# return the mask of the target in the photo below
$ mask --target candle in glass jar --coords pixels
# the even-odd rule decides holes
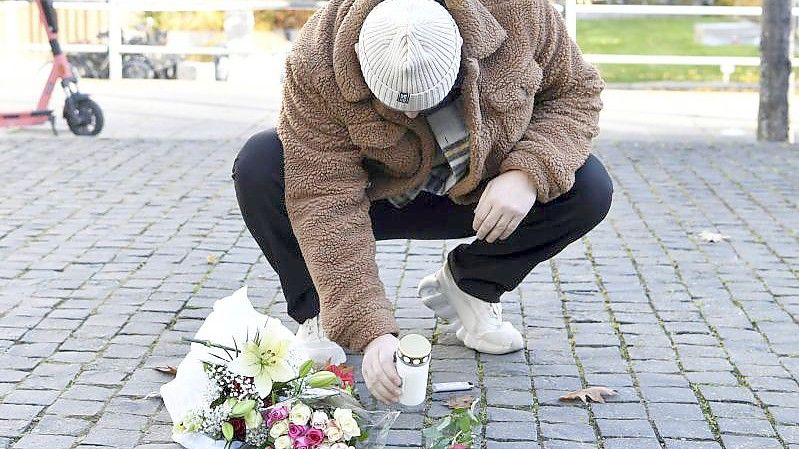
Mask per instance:
[[[404,405],[409,406],[419,405],[425,400],[427,389],[430,357],[432,345],[424,336],[417,334],[409,334],[401,338],[396,356],[397,371],[402,380],[402,390],[399,402]]]

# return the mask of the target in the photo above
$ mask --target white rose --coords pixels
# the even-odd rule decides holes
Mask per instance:
[[[336,408],[333,413],[333,417],[337,422],[340,421],[347,419],[352,419],[352,410],[348,409]]]
[[[351,409],[343,409],[337,408],[334,412],[334,417],[337,425],[342,431],[344,439],[348,440],[353,437],[360,436],[361,432],[356,420],[353,417]]]
[[[292,442],[289,436],[287,435],[282,435],[276,439],[274,443],[275,447],[275,449],[291,449],[292,447]]]
[[[338,423],[339,427],[340,427],[343,434],[345,440],[349,440],[350,438],[360,436],[361,432],[357,423],[354,419],[351,418]]]
[[[314,411],[311,417],[311,426],[318,429],[323,430],[327,427],[327,422],[329,418],[324,411]]]
[[[337,426],[333,420],[327,422],[327,426],[324,432],[326,436],[331,442],[335,442],[341,439],[343,435],[341,429]]]
[[[284,419],[274,423],[269,431],[269,435],[273,438],[277,438],[282,435],[287,434],[288,430],[288,420]]]
[[[342,442],[338,442],[331,446],[331,449],[349,449],[348,445],[347,444]]]
[[[290,412],[289,417],[290,422],[299,425],[306,425],[310,418],[312,412],[310,408],[302,402],[298,402],[292,407]]]

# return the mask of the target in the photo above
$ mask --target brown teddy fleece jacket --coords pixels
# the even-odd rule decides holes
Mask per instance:
[[[362,350],[374,337],[398,331],[391,303],[386,297],[375,259],[375,241],[369,214],[370,202],[403,192],[427,179],[436,147],[434,138],[423,116],[413,119],[386,107],[372,95],[365,82],[353,47],[367,13],[381,0],[331,0],[305,24],[285,64],[286,73],[277,130],[284,147],[285,197],[289,218],[320,299],[322,325],[330,338],[353,350]],[[469,172],[447,194],[456,204],[477,203],[487,180],[513,168],[527,172],[535,182],[539,202],[547,202],[572,188],[575,171],[583,164],[599,131],[600,94],[606,85],[595,68],[584,60],[575,42],[567,34],[564,21],[548,0],[449,0],[445,1],[464,39],[461,61],[464,75],[461,91],[471,144]]]

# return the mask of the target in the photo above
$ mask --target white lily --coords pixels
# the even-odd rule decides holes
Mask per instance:
[[[247,341],[239,354],[229,365],[229,369],[236,374],[253,378],[256,389],[261,398],[268,396],[272,391],[273,382],[286,382],[295,377],[295,373],[286,360],[288,353],[289,340],[285,339],[279,339],[267,331],[263,334],[257,335],[253,341]]]

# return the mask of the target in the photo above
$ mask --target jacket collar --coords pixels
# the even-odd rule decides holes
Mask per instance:
[[[347,11],[339,11],[343,16],[335,32],[333,48],[333,69],[335,78],[344,99],[350,102],[357,102],[368,98],[372,94],[363,77],[354,47],[359,37],[361,27],[367,15],[381,0],[353,0]],[[482,2],[484,0],[445,0],[449,11],[457,24],[464,42],[462,49],[462,61],[466,58],[484,59],[498,49],[507,37],[507,32],[498,22]]]

